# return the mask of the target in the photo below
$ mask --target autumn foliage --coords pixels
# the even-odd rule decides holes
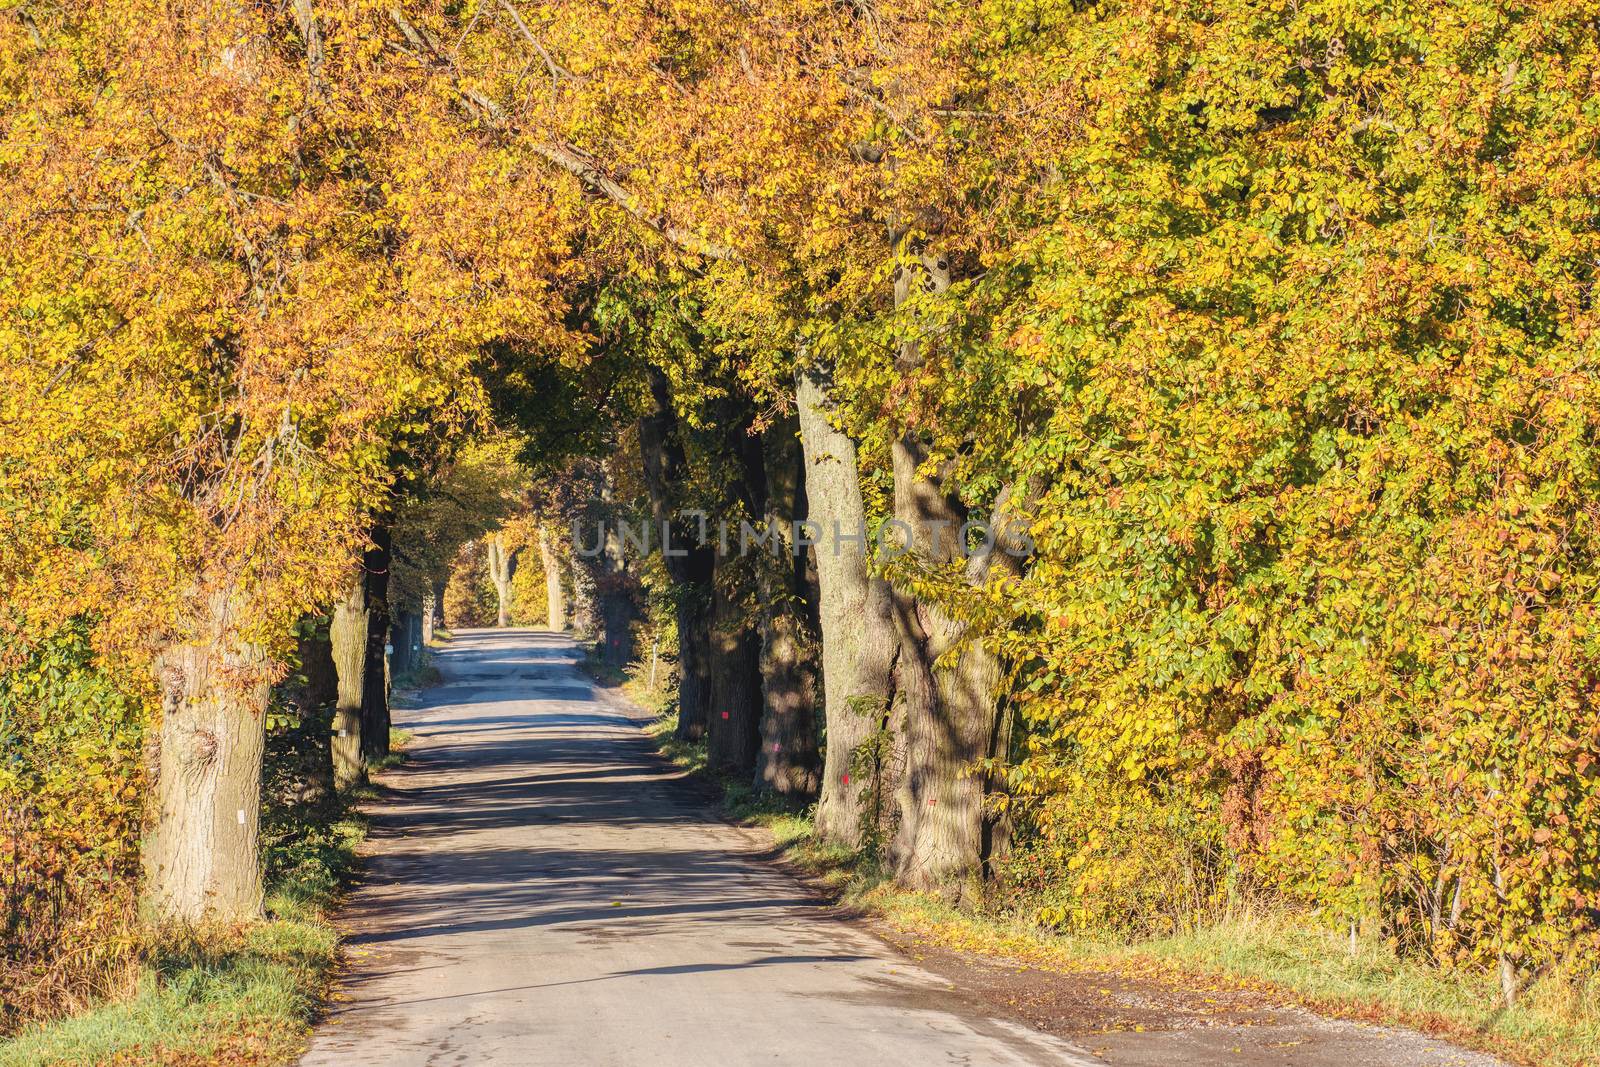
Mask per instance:
[[[116,2],[13,6],[0,23],[0,671],[0,861],[71,880],[109,876],[106,909],[126,905],[146,770],[128,748],[206,701],[154,668],[200,646],[256,666],[220,688],[251,693],[289,673],[295,623],[341,597],[376,527],[401,530],[400,597],[413,597],[506,507],[484,458],[519,433],[529,462],[608,452],[642,514],[688,504],[778,523],[800,373],[826,392],[824,421],[852,441],[849,505],[869,519],[991,518],[1026,527],[1036,551],[1018,563],[934,547],[870,561],[871,587],[897,610],[852,624],[884,636],[896,674],[854,704],[872,723],[874,824],[847,843],[884,842],[900,880],[969,900],[1002,899],[1053,926],[1150,934],[1205,922],[1245,899],[1288,900],[1318,921],[1443,965],[1498,969],[1506,992],[1551,960],[1594,955],[1600,900],[1599,392],[1593,285],[1600,256],[1600,36],[1593,4],[1462,0],[1267,3],[732,0],[261,4]],[[760,723],[779,678],[809,678],[831,636],[807,598],[817,578],[707,563],[704,574],[656,558],[649,615],[670,622],[688,694],[698,647],[754,656],[765,690],[744,694]],[[713,722],[703,725],[742,775],[757,770]],[[33,903],[8,904],[8,923],[38,924]],[[774,634],[798,661],[774,665]]]

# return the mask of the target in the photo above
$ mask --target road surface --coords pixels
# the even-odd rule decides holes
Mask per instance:
[[[512,630],[462,632],[435,658],[445,680],[396,721],[415,735],[412,764],[392,778],[374,817],[373,855],[343,914],[350,964],[303,1060],[302,1067],[528,1067],[605,1067],[775,1064],[811,1067],[1145,1063],[1487,1064],[1409,1034],[1377,1043],[1334,1023],[1327,1058],[1286,1051],[1233,1058],[1237,1042],[1227,1034],[1123,1035],[1094,1049],[1030,1029],[913,962],[857,922],[840,915],[760,856],[764,844],[754,833],[720,822],[654,753],[635,719],[576,671],[574,644],[551,633]]]

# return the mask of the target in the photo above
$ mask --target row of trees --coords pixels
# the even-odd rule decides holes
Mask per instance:
[[[965,896],[986,873],[1031,886],[1049,922],[1150,927],[1196,917],[1248,889],[1300,898],[1326,918],[1445,961],[1497,963],[1511,995],[1522,971],[1592,936],[1600,887],[1595,522],[1595,27],[1582,5],[1112,2],[1078,3],[557,0],[542,4],[118,2],[23,6],[3,30],[3,324],[0,570],[6,580],[8,669],[78,625],[155,724],[144,859],[150,907],[175,920],[250,914],[260,899],[253,836],[263,710],[307,612],[359,615],[350,575],[384,573],[385,534],[495,427],[556,487],[541,515],[646,517],[685,550],[632,561],[620,542],[581,562],[608,650],[624,661],[634,612],[670,617],[676,637],[680,731],[705,738],[712,761],[786,795],[816,795],[822,837],[879,848],[903,884]],[[807,519],[824,541],[804,553],[739,555],[701,538],[692,511],[785,538]],[[887,524],[895,552],[847,535]]]

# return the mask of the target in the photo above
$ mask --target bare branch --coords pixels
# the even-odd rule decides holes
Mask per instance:
[[[550,76],[552,93],[556,90],[562,77],[570,77],[569,73],[559,66],[548,51],[530,30],[520,13],[511,0],[500,0],[500,6],[506,12],[523,36],[543,61]]]
[[[324,58],[324,48],[319,26],[312,5],[312,0],[293,0],[293,9],[296,23],[305,48],[310,96],[321,97],[323,93],[321,74]]]
[[[842,83],[850,94],[877,110],[886,117],[909,138],[918,144],[925,146],[931,143],[929,138],[913,130],[909,121],[884,101],[856,83],[849,75],[841,78]]]
[[[683,251],[721,261],[736,261],[739,257],[733,250],[708,241],[694,233],[660,218],[648,216],[631,192],[578,154],[576,150],[566,145],[544,143],[533,146],[535,150],[547,160],[576,177],[592,190],[602,195],[624,211]]]

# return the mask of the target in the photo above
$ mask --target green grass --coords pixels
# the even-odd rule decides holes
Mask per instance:
[[[424,648],[419,655],[417,664],[409,670],[395,674],[391,680],[391,688],[393,695],[393,703],[397,706],[408,706],[412,697],[422,690],[440,684],[443,680],[442,672],[433,664],[433,655],[430,648]]]
[[[1600,992],[1593,979],[1555,971],[1525,989],[1514,1010],[1501,1006],[1498,984],[1489,974],[1445,970],[1400,958],[1380,944],[1362,943],[1352,952],[1347,938],[1319,928],[1304,917],[1285,910],[1236,915],[1191,933],[1134,943],[1059,934],[1013,918],[964,912],[930,896],[908,893],[881,882],[853,898],[898,928],[937,943],[1065,971],[1102,969],[1163,982],[1191,983],[1226,982],[1267,989],[1329,1015],[1379,1023],[1406,1025],[1525,1063],[1577,1067],[1600,1063]]]
[[[1346,1016],[1401,1020],[1536,1063],[1574,1065],[1600,1063],[1600,986],[1592,976],[1580,977],[1557,968],[1523,990],[1514,1009],[1503,1008],[1497,981],[1487,974],[1447,971],[1402,959],[1378,944],[1361,944],[1352,952],[1346,939],[1313,926],[1291,914],[1241,915],[1202,930],[1135,946],[1138,953],[1159,960],[1202,965],[1289,989],[1315,1006]]]
[[[271,1064],[287,1062],[297,1055],[338,953],[339,938],[326,913],[354,862],[356,848],[366,831],[361,820],[349,810],[334,810],[326,820],[308,827],[270,857],[273,876],[266,902],[267,921],[247,926],[170,934],[156,942],[134,995],[75,1016],[32,1027],[0,1046],[0,1067],[111,1063],[129,1065]]]
[[[370,788],[320,806],[271,807],[262,814],[267,886],[264,922],[239,927],[168,933],[155,940],[134,994],[71,1017],[30,1027],[0,1046],[0,1067],[118,1064],[182,1067],[217,1064],[241,1067],[288,1063],[298,1056],[339,954],[339,936],[328,915],[352,870],[367,827],[353,804],[372,795]],[[391,754],[376,769],[399,765],[412,735],[402,730],[390,731]]]
[[[414,735],[405,730],[391,727],[389,737],[389,752],[372,763],[369,769],[376,772],[392,769],[403,765],[407,759],[404,749],[410,744]]]
[[[666,758],[692,775],[703,775],[707,773],[707,756],[704,741],[686,741],[676,737],[677,717],[676,713],[662,714],[645,728],[645,732],[651,737],[658,749]]]

